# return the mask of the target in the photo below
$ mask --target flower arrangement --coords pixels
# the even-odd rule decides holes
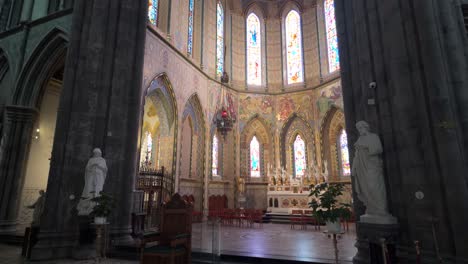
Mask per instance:
[[[350,204],[342,203],[338,202],[337,197],[343,194],[344,184],[341,183],[331,184],[325,182],[315,185],[310,185],[310,192],[309,197],[313,197],[309,205],[313,210],[313,214],[319,221],[332,222],[336,222],[341,218],[345,219],[349,219],[351,217]]]
[[[91,212],[91,215],[97,217],[107,217],[111,214],[112,210],[115,206],[115,200],[112,196],[101,191],[98,196],[95,197],[91,199],[91,201],[96,203]]]

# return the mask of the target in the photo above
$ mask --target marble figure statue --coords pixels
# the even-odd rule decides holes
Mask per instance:
[[[352,166],[352,176],[354,177],[357,196],[363,202],[366,207],[366,213],[360,217],[361,222],[381,224],[389,224],[396,223],[396,219],[388,213],[386,193],[383,171],[382,160],[380,156],[383,150],[379,136],[369,131],[369,124],[364,121],[358,121],[356,127],[360,136],[354,145],[355,149],[355,154]]]
[[[103,189],[107,173],[107,167],[105,159],[102,156],[102,151],[98,148],[93,149],[93,156],[89,160],[86,166],[85,173],[85,182],[80,201],[77,206],[78,215],[89,215],[94,207],[94,203],[90,199],[98,196]]]

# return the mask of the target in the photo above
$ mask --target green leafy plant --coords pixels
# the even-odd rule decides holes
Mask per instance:
[[[344,184],[339,183],[333,184],[325,183],[321,183],[314,186],[312,184],[310,187],[310,192],[309,197],[313,197],[309,205],[313,210],[313,215],[320,221],[324,221],[335,222],[341,218],[345,219],[349,219],[351,217],[350,204],[338,202],[337,197],[343,194]]]
[[[114,209],[115,205],[115,200],[112,196],[101,191],[98,196],[91,199],[91,201],[96,203],[91,212],[91,215],[97,217],[107,217],[112,213],[112,209]]]

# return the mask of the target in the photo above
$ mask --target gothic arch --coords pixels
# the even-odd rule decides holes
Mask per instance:
[[[185,105],[182,117],[182,124],[185,124],[188,119],[190,126],[184,126],[183,129],[190,129],[190,133],[181,131],[181,143],[187,138],[183,137],[190,135],[191,139],[191,144],[188,146],[183,146],[181,145],[179,153],[179,189],[182,194],[193,195],[195,199],[194,209],[198,211],[202,211],[204,202],[205,172],[205,130],[205,119],[203,113],[203,109],[198,96],[195,92],[189,98]],[[188,166],[189,175],[182,175],[182,168]],[[184,156],[189,153],[191,155]]]
[[[339,163],[337,147],[337,143],[341,130],[345,128],[345,119],[344,114],[342,110],[338,108],[333,106],[326,114],[321,126],[320,136],[322,149],[321,153],[322,157],[322,165],[325,166],[323,161],[327,161],[327,166],[326,170],[329,172],[328,177],[328,181],[335,181],[339,180],[340,176],[339,171]]]
[[[303,7],[300,3],[299,1],[295,0],[287,0],[289,1],[285,1],[278,10],[278,17],[281,17],[283,21],[284,19],[284,17],[292,10],[296,10],[302,17],[303,13]]]
[[[155,76],[143,93],[143,106],[141,116],[142,123],[141,126],[141,138],[146,130],[146,120],[148,112],[147,106],[149,104],[154,107],[155,114],[158,116],[160,123],[158,131],[160,138],[152,140],[158,140],[156,146],[159,150],[157,156],[158,162],[155,166],[165,166],[168,172],[173,174],[175,173],[176,163],[177,139],[176,135],[178,126],[177,111],[177,104],[172,85],[166,73],[162,73]],[[140,137],[140,142],[144,142],[143,141]]]
[[[285,168],[288,173],[292,175],[293,171],[292,161],[293,162],[292,144],[298,134],[302,137],[306,144],[306,158],[307,168],[310,169],[310,166],[316,166],[315,152],[315,148],[314,131],[308,122],[304,118],[294,112],[286,121],[283,126],[281,130],[280,137],[280,159],[281,167]]]
[[[62,29],[54,28],[49,32],[37,46],[28,60],[19,76],[18,80],[15,86],[16,88],[13,97],[13,105],[19,105],[34,108],[40,108],[41,97],[42,97],[45,87],[45,83],[52,75],[56,71],[65,64],[65,60],[69,41],[68,36]]]
[[[271,129],[263,118],[256,114],[248,121],[241,134],[240,146],[241,156],[241,175],[249,179],[251,174],[249,173],[250,163],[249,165],[250,160],[249,156],[250,150],[250,142],[255,135],[259,141],[261,150],[261,177],[265,177],[267,174],[267,166],[274,163],[274,159],[273,148]]]

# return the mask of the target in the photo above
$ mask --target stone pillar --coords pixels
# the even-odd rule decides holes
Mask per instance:
[[[367,120],[381,138],[384,149],[383,158],[390,212],[398,218],[400,224],[397,251],[401,263],[409,263],[415,259],[414,241],[420,241],[423,249],[431,259],[427,263],[436,262],[438,254],[446,259],[461,261],[468,259],[468,234],[464,225],[468,220],[468,187],[466,183],[466,131],[468,127],[466,107],[467,97],[466,89],[468,82],[466,76],[467,61],[465,53],[467,40],[458,1],[393,1],[361,0],[357,1],[335,0],[345,114],[350,146],[351,161],[354,153],[352,147],[357,138],[357,132],[353,124],[360,120]],[[357,230],[358,242],[365,238],[362,228],[358,223]],[[355,211],[357,216],[363,213],[362,203],[356,203]],[[358,248],[358,255],[366,253],[364,248]],[[376,88],[370,88],[370,82],[376,82]],[[424,196],[416,195],[419,190]]]
[[[109,220],[112,245],[131,243],[131,215],[133,194],[137,165],[137,148],[140,113],[142,102],[142,78],[147,12],[147,0],[88,0],[75,1],[70,44],[65,67],[63,90],[59,107],[50,169],[45,208],[41,220],[41,229],[38,242],[32,251],[31,259],[46,259],[67,257],[71,256],[78,237],[78,219],[76,209],[84,184],[84,169],[94,147],[100,147],[107,162],[108,170],[104,191],[115,197],[117,205]]]
[[[6,106],[4,114],[2,132],[0,147],[0,234],[14,234],[16,230],[18,211],[24,180],[24,176],[34,124],[37,113],[36,109],[18,106]]]

